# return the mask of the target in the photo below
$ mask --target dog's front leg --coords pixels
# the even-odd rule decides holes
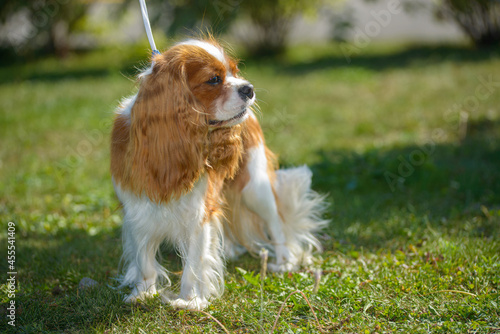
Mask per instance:
[[[126,270],[122,280],[121,287],[132,286],[132,291],[125,299],[126,302],[133,302],[157,295],[157,290],[158,280],[167,282],[170,285],[166,270],[157,262],[156,257],[159,248],[164,236],[157,227],[153,218],[146,210],[142,212],[133,208],[126,207],[123,228],[123,249],[124,251],[122,259],[126,265]],[[134,214],[138,212],[143,214]]]
[[[274,272],[295,271],[298,267],[292,260],[289,248],[287,246],[286,236],[284,231],[285,225],[279,214],[277,202],[267,170],[267,159],[265,153],[264,145],[260,145],[249,152],[248,171],[250,175],[250,180],[243,190],[242,195],[243,201],[246,207],[258,215],[266,224],[267,230],[271,238],[273,248],[276,258],[276,263],[269,263],[269,269]]]
[[[224,287],[223,272],[224,265],[222,259],[220,236],[220,226],[218,221],[214,220],[207,222],[203,222],[191,232],[187,239],[179,244],[179,248],[183,261],[183,270],[180,293],[177,299],[169,300],[169,303],[176,308],[201,310],[209,304],[210,297],[215,296],[220,296]]]

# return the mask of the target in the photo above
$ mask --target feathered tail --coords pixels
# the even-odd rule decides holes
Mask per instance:
[[[283,221],[283,232],[285,236],[285,246],[290,254],[288,269],[296,270],[301,265],[309,265],[312,261],[312,253],[314,249],[322,251],[321,243],[315,235],[328,225],[329,221],[323,218],[327,205],[324,196],[317,193],[311,189],[311,183],[312,173],[307,166],[278,170],[274,179],[273,186],[280,217]],[[230,209],[227,213],[224,231],[226,237],[224,243],[226,257],[235,258],[246,250],[257,255],[262,247],[267,248],[272,256],[276,255],[274,251],[278,245],[274,244],[270,237],[268,222],[264,222],[260,216],[246,207],[243,203],[240,192],[228,191],[226,195],[227,204]],[[277,267],[278,271],[285,270]]]
[[[329,224],[329,220],[323,219],[324,213],[328,206],[325,200],[326,195],[321,195],[311,189],[312,171],[305,165],[300,167],[281,169],[276,172],[275,190],[278,200],[278,206],[280,214],[284,220],[286,245],[289,249],[295,263],[306,265],[312,263],[312,250],[322,251],[322,247],[320,242],[315,235]]]

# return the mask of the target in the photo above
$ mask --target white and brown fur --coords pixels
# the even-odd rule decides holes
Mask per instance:
[[[124,210],[123,235],[123,259],[125,266],[121,285],[133,287],[126,300],[130,302],[160,293],[159,288],[171,285],[166,271],[157,260],[158,247],[165,241],[174,245],[182,258],[183,268],[179,294],[174,296],[163,291],[162,298],[177,308],[203,309],[211,298],[221,296],[224,286],[224,257],[235,258],[244,251],[256,253],[262,248],[267,248],[276,260],[268,265],[272,271],[290,271],[310,263],[313,249],[321,250],[320,244],[314,235],[328,223],[322,217],[325,200],[310,189],[312,174],[307,167],[278,170],[274,154],[266,147],[262,130],[251,108],[255,100],[252,85],[239,76],[236,64],[213,39],[203,40],[190,40],[176,45],[154,58],[152,66],[140,75],[139,91],[136,95],[123,101],[117,111],[112,134],[111,153],[111,170],[115,190]],[[220,81],[210,79],[218,77]]]

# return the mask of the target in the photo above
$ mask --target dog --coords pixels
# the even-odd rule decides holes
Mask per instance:
[[[176,308],[201,310],[209,304],[211,299],[221,296],[224,288],[224,258],[234,259],[246,251],[256,254],[264,247],[277,262],[268,264],[269,270],[280,272],[297,270],[301,265],[311,264],[313,249],[321,251],[321,244],[314,235],[329,223],[322,218],[325,207],[325,198],[311,190],[312,173],[306,166],[289,169],[278,170],[275,155],[266,147],[263,133],[253,108],[256,100],[254,86],[240,76],[237,64],[213,38],[188,40],[175,45],[166,51],[153,56],[151,66],[139,75],[139,86],[137,94],[123,100],[117,110],[113,125],[111,143],[111,173],[115,191],[124,211],[123,232],[123,274],[120,287],[132,287],[131,293],[125,297],[125,302],[133,302],[161,293],[162,298]],[[167,271],[158,261],[159,246],[164,242],[172,244],[182,258],[183,268],[179,295],[173,295],[159,289],[170,285]]]

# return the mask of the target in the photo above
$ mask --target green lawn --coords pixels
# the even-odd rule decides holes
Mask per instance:
[[[491,333],[500,331],[500,49],[478,51],[459,46],[435,47],[408,47],[404,45],[369,46],[348,65],[338,45],[296,47],[279,60],[247,60],[240,67],[256,88],[262,111],[261,119],[269,146],[279,154],[282,166],[309,164],[314,172],[314,189],[329,194],[331,224],[321,237],[326,251],[317,256],[316,268],[324,270],[318,292],[313,292],[314,276],[310,268],[294,274],[270,274],[261,282],[259,260],[248,256],[227,264],[226,292],[206,310],[232,333],[269,333],[287,294],[301,289],[311,302],[322,327],[318,326],[305,300],[298,293],[289,298],[278,321],[276,332],[289,333],[331,332],[352,333],[396,332],[415,333]],[[121,303],[122,293],[114,289],[121,250],[121,213],[112,188],[109,171],[109,135],[114,106],[134,89],[133,73],[148,56],[146,45],[74,55],[65,60],[46,59],[26,64],[0,65],[0,204],[1,248],[6,257],[8,222],[15,222],[17,287],[15,295],[16,328],[6,325],[8,301],[6,274],[9,270],[6,260],[0,263],[2,282],[0,331],[20,332],[115,333],[173,332],[188,333],[222,332],[222,328],[206,314],[174,310],[156,300],[133,306]],[[166,248],[164,263],[174,273],[181,269],[179,258]],[[85,276],[101,283],[95,290],[78,291],[78,283]],[[178,273],[171,276],[178,282]]]

